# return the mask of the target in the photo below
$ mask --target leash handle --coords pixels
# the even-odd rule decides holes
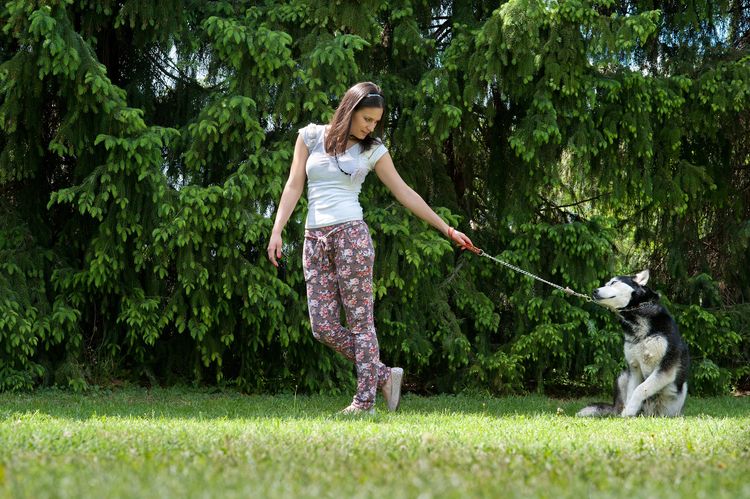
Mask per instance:
[[[484,255],[484,251],[477,247],[471,244],[467,244],[469,245],[462,245],[462,249],[464,249],[476,254],[480,256]]]

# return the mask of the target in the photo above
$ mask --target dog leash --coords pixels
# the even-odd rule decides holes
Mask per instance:
[[[576,292],[570,288],[561,286],[546,280],[534,274],[509,263],[492,256],[488,254],[478,247],[471,245],[467,245],[462,247],[479,256],[485,257],[495,262],[505,266],[517,272],[521,273],[546,284],[562,291],[569,295],[576,296],[590,302],[594,301],[591,296]]]

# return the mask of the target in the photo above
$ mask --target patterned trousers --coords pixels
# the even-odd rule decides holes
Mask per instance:
[[[309,313],[314,337],[355,363],[357,375],[357,391],[352,403],[359,409],[369,409],[374,405],[377,388],[387,381],[391,370],[380,362],[378,342],[374,325],[374,300],[372,283],[374,256],[374,250],[368,228],[364,221],[359,220],[323,227],[306,230],[303,257],[303,269],[306,282]],[[343,304],[348,329],[341,324],[340,311]]]

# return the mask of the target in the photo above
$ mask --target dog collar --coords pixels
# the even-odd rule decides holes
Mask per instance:
[[[620,309],[616,309],[618,313],[635,311],[645,307],[647,305],[655,305],[656,302],[650,301],[646,302],[644,302],[634,307]]]

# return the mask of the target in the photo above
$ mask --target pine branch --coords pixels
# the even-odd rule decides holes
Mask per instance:
[[[160,49],[158,52],[161,57],[161,62],[156,57],[150,50],[145,53],[153,65],[158,71],[172,80],[172,81],[181,83],[186,86],[198,87],[208,92],[220,90],[224,90],[227,88],[224,82],[218,83],[211,86],[206,86],[202,85],[193,77],[181,70],[175,65],[173,64],[168,55],[164,54]],[[161,63],[165,64],[178,73],[176,75],[166,70]]]
[[[540,208],[540,211],[555,210],[563,210],[563,209],[577,206],[593,201],[597,200],[603,197],[611,194],[611,191],[606,193],[600,194],[589,198],[568,204],[558,205],[546,199],[542,195],[539,196],[545,203],[551,205],[547,208]]]

